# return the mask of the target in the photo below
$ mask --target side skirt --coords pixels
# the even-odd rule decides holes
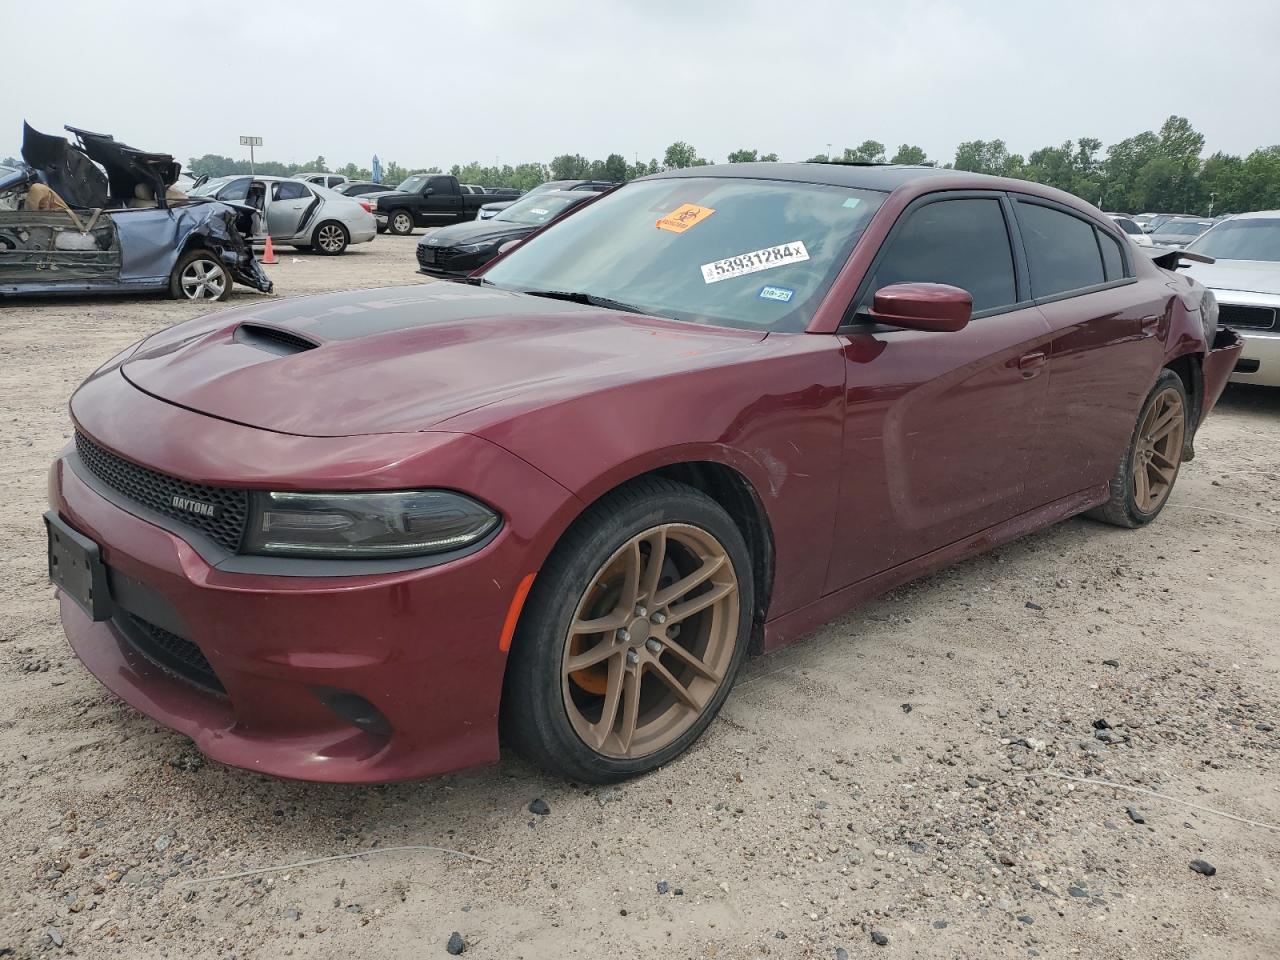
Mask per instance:
[[[1109,496],[1105,485],[1070,495],[1005,521],[958,541],[837,590],[805,606],[764,624],[764,651],[768,653],[794,642],[832,620],[875,597],[920,577],[1084,512],[1105,502]]]

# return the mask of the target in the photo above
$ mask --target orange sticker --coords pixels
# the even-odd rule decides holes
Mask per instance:
[[[656,221],[656,228],[676,233],[682,233],[713,214],[716,210],[689,203],[685,203],[660,219]]]

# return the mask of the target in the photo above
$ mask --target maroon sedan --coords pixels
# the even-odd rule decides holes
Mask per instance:
[[[743,164],[668,172],[623,186],[526,241],[466,283],[438,283],[253,304],[181,324],[134,345],[91,376],[70,402],[76,437],[50,472],[50,563],[67,635],[81,660],[109,689],[222,762],[291,778],[367,782],[422,777],[495,760],[500,738],[545,768],[582,781],[613,781],[673,760],[712,722],[748,652],[775,650],[872,596],[939,567],[1078,513],[1134,528],[1160,514],[1199,426],[1221,392],[1241,346],[1203,287],[1139,252],[1106,216],[1078,199],[1038,185],[923,167]]]

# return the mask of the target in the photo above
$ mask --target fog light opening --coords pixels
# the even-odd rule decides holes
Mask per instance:
[[[336,688],[313,688],[313,692],[324,705],[344,720],[363,732],[385,739],[390,738],[393,731],[390,723],[383,713],[368,700],[353,692]]]

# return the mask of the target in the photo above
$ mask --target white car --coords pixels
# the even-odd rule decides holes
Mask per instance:
[[[274,244],[288,244],[302,250],[311,249],[325,255],[340,255],[351,244],[370,242],[376,235],[376,223],[368,202],[344,196],[322,186],[291,178],[240,175],[207,181],[192,192],[192,196],[212,196],[219,200],[253,207],[259,211],[255,226],[255,242],[263,242],[268,232]]]
[[[1139,246],[1152,247],[1152,241],[1135,219],[1125,214],[1113,213],[1106,214],[1117,224],[1130,240]]]
[[[313,183],[331,189],[335,188],[339,185],[346,182],[348,178],[342,175],[320,172],[297,173],[292,179],[299,179],[309,183]]]
[[[1232,381],[1280,387],[1280,209],[1240,214],[1217,223],[1186,247],[1186,252],[1214,257],[1213,264],[1191,262],[1185,271],[1214,292],[1219,304],[1219,322],[1234,329],[1244,340],[1244,347],[1231,377]]]

